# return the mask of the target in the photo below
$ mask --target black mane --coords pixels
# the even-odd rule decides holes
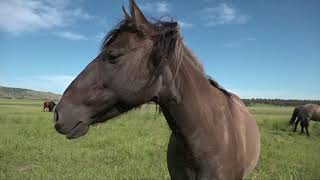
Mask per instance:
[[[215,80],[211,77],[212,76],[207,75],[207,78],[210,84],[215,87],[221,91],[226,95],[229,97],[233,95],[224,88]]]

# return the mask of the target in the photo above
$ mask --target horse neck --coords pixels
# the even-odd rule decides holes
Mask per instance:
[[[160,105],[166,118],[169,125],[173,132],[180,134],[183,136],[188,136],[198,132],[198,130],[205,131],[205,130],[212,131],[213,123],[212,118],[217,112],[221,112],[221,109],[224,109],[224,105],[226,101],[225,95],[219,90],[211,85],[208,81],[201,67],[197,65],[197,61],[191,57],[187,54],[182,59],[181,66],[177,75],[174,81],[175,86],[176,84],[176,89],[180,98],[180,102],[177,103],[173,102],[167,102]]]

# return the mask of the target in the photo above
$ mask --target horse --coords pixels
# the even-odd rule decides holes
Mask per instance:
[[[123,6],[124,19],[116,27],[107,34],[102,43],[100,52],[71,83],[64,92],[54,111],[54,126],[57,132],[65,135],[67,139],[73,139],[85,135],[89,130],[90,125],[109,120],[119,115],[129,111],[135,107],[148,102],[154,102],[160,106],[171,131],[167,152],[167,164],[171,180],[189,180],[228,179],[242,179],[252,172],[258,162],[260,151],[260,133],[256,122],[238,96],[225,90],[212,79],[208,79],[201,64],[184,44],[181,37],[178,23],[174,21],[166,21],[160,20],[152,22],[147,19],[137,5],[134,0],[130,0],[130,15]]]
[[[311,120],[316,121],[320,121],[320,105],[314,104],[307,104],[305,105],[296,107],[294,110],[292,117],[290,121],[290,125],[291,124],[295,123],[294,133],[297,129],[297,125],[298,125],[300,121],[301,131],[300,133],[304,133],[304,127],[306,130],[306,132],[308,136],[310,136],[309,133],[308,129],[310,121]]]
[[[297,128],[297,124],[298,125],[300,121],[298,117],[300,112],[302,111],[300,110],[304,107],[302,106],[297,106],[296,108],[295,106],[293,113],[289,122],[290,126],[291,125],[295,123],[294,133],[295,132]]]
[[[56,104],[54,101],[45,101],[43,104],[43,111],[47,111],[52,112]]]

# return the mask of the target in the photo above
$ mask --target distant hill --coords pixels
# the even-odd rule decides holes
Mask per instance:
[[[13,99],[33,99],[50,100],[54,100],[56,101],[60,99],[61,95],[49,92],[36,91],[34,90],[18,88],[8,87],[0,86],[0,98]]]

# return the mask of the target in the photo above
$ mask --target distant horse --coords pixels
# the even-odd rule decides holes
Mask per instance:
[[[295,121],[295,126],[294,131],[296,131],[297,127],[300,121],[301,130],[301,133],[304,133],[304,127],[306,130],[306,132],[309,137],[309,133],[308,128],[310,120],[316,121],[320,121],[320,105],[314,104],[307,104],[303,106],[299,106],[295,108],[291,119],[289,124],[293,124]]]
[[[296,131],[297,127],[298,123],[299,125],[300,120],[298,120],[299,114],[301,111],[303,107],[304,106],[298,106],[296,107],[295,107],[291,118],[289,123],[291,126],[294,122],[295,123],[295,127],[294,131]]]
[[[47,111],[52,112],[55,106],[56,105],[54,101],[45,101],[43,104],[43,111]]]
[[[90,125],[108,120],[142,104],[152,101],[159,104],[163,113],[172,132],[169,141],[167,155],[168,168],[172,180],[242,179],[254,169],[258,161],[260,152],[260,134],[255,120],[251,115],[240,98],[222,88],[213,80],[207,78],[202,66],[189,49],[185,47],[180,34],[178,23],[159,21],[152,24],[147,20],[134,1],[130,0],[131,17],[124,9],[125,19],[113,30],[107,35],[102,45],[101,52],[76,78],[67,88],[55,109],[54,115],[55,129],[69,139],[80,137],[87,133]]]

